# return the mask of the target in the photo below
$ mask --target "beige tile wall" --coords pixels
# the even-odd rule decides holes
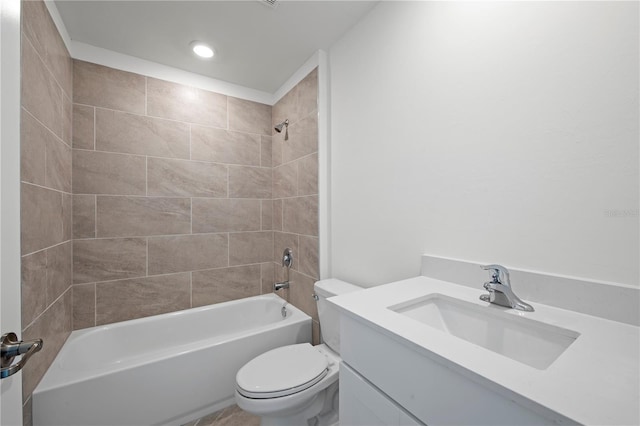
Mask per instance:
[[[53,360],[72,329],[72,244],[71,239],[72,139],[71,135],[72,97],[72,61],[42,1],[22,1],[22,48],[21,173],[22,335],[23,339],[44,338],[44,348],[32,358],[23,370],[23,407],[25,424],[31,424],[31,393]]]
[[[27,1],[23,3],[21,163],[22,185],[22,307],[24,339],[44,337],[46,345],[23,372],[25,423],[30,424],[31,393],[72,330],[271,292],[273,281],[285,277],[279,259],[284,247],[292,247],[295,257],[291,276],[292,288],[281,295],[314,317],[314,341],[318,340],[317,312],[311,295],[313,283],[318,277],[317,158],[317,71],[310,74],[273,107],[80,61],[72,61],[42,1]],[[289,117],[289,141],[273,131],[274,125]]]
[[[261,294],[263,282],[273,282],[272,178],[271,107],[173,83],[80,61],[74,61],[73,181],[73,326],[77,329]]]
[[[272,107],[272,127],[289,118],[289,140],[284,140],[285,132],[272,134],[273,194],[274,266],[275,279],[281,280],[285,277],[281,263],[282,252],[287,246],[293,250],[294,258],[290,289],[285,291],[289,301],[314,318],[314,344],[319,342],[319,329],[316,305],[312,297],[314,283],[319,277],[318,254],[318,137],[317,110],[318,76],[317,69],[312,72]]]

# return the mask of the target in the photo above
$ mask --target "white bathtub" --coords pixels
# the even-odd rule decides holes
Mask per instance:
[[[33,426],[109,425],[180,425],[232,404],[235,387],[235,376],[238,369],[255,356],[273,348],[294,343],[311,342],[311,318],[291,305],[286,305],[287,315],[284,319],[280,310],[287,302],[273,294],[269,294],[161,315],[117,323],[73,332],[33,393]]]

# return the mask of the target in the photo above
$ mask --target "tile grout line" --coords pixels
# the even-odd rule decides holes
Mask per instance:
[[[221,127],[209,124],[205,124],[200,122],[191,121],[187,121],[183,119],[177,119],[154,115],[144,114],[137,112],[121,110],[98,105],[93,105],[80,102],[71,101],[72,105],[85,106],[112,112],[130,115],[157,120],[162,120],[180,124],[193,125],[207,129],[227,131],[231,133],[236,133],[257,136],[266,136],[273,137],[273,134],[264,134],[252,132],[235,130],[230,130],[226,127]]]
[[[147,76],[143,76],[145,77],[145,109],[144,116],[148,116],[148,78]]]
[[[67,143],[51,129],[38,118],[28,109],[23,105],[21,103],[20,107],[21,111],[25,112],[34,120],[46,130],[59,142],[61,142],[65,145],[70,148],[73,148],[72,145]]]
[[[93,283],[94,291],[94,322],[93,326],[96,326],[97,324],[97,283]]]
[[[71,148],[75,151],[88,152],[92,152],[104,154],[122,155],[138,157],[148,157],[154,159],[200,163],[220,165],[223,166],[229,166],[248,167],[262,169],[271,169],[272,167],[258,165],[254,164],[232,163],[228,163],[216,161],[193,159],[189,158],[171,157],[154,155],[135,153],[116,151],[110,151],[81,148]],[[61,139],[60,141],[64,143]]]
[[[72,292],[72,286],[74,285],[71,285],[61,294],[52,302],[50,304],[46,305],[45,309],[34,318],[28,325],[20,327],[22,332],[32,326],[50,309],[62,298],[63,298],[66,293],[71,290]]]
[[[98,151],[96,150],[97,128],[97,114],[96,107],[94,106],[92,107],[93,111],[93,151]]]
[[[97,239],[98,238],[97,231],[97,195],[94,195],[94,235],[93,239]]]

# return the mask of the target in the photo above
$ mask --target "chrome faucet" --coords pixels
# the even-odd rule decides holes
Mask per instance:
[[[528,312],[533,312],[534,308],[514,294],[511,287],[508,270],[500,265],[494,264],[481,266],[482,269],[491,271],[491,281],[485,282],[483,286],[489,293],[480,296],[480,300],[506,307]]]
[[[289,273],[293,260],[293,256],[291,248],[285,248],[283,253],[282,262],[282,266],[286,268],[286,280],[282,282],[278,282],[274,283],[273,288],[275,292],[281,289],[286,289],[290,287],[289,277]]]

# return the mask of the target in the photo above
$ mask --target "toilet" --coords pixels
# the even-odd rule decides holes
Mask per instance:
[[[338,424],[338,376],[340,359],[339,312],[326,303],[326,298],[361,290],[363,288],[335,279],[317,281],[314,286],[323,343],[317,346],[307,343],[284,346],[267,352],[253,359],[243,366],[237,373],[235,398],[238,406],[245,411],[261,417],[261,426],[329,426]]]

